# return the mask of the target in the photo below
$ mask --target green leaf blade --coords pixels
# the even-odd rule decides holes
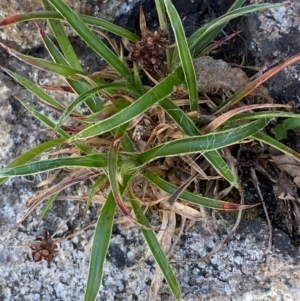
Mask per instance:
[[[191,193],[193,192],[185,191],[180,194],[180,199],[184,200],[191,203],[209,208],[219,210],[236,210],[245,209],[249,205],[244,205],[245,207],[243,208],[243,205],[237,204],[210,198],[201,196],[202,195]],[[179,188],[171,184],[164,180],[148,169],[144,172],[143,176],[152,183],[159,188],[165,192],[171,195]]]
[[[59,0],[48,0],[64,18],[81,38],[97,53],[112,67],[128,82],[134,82],[133,76],[127,67],[123,63],[103,42],[91,31],[80,17],[70,8],[63,2]]]
[[[63,110],[66,108],[63,106],[57,101],[48,94],[41,88],[36,84],[29,80],[9,70],[3,67],[0,68],[3,70],[19,83],[29,91],[36,96],[43,102],[49,106],[54,108],[58,110]]]
[[[70,104],[64,111],[61,115],[57,123],[56,128],[57,129],[63,124],[66,119],[72,112],[75,108],[77,106],[81,103],[85,101],[88,97],[92,96],[101,91],[104,90],[108,91],[116,89],[116,90],[120,89],[129,89],[134,90],[134,88],[127,85],[123,83],[111,83],[109,84],[100,86],[90,89],[83,93],[73,101]],[[105,110],[105,109],[106,108],[102,109]]]
[[[36,157],[43,153],[52,148],[54,148],[64,143],[66,139],[67,138],[59,138],[54,140],[43,143],[29,150],[18,157],[11,162],[6,166],[6,170],[7,169],[19,166],[19,165],[23,165],[27,163]],[[1,184],[7,180],[7,176],[6,178],[0,178],[0,184]],[[1,174],[1,169],[0,172]]]
[[[85,129],[78,134],[73,136],[71,140],[74,141],[81,139],[84,139],[102,134],[129,122],[137,116],[141,114],[166,97],[173,92],[173,87],[182,83],[184,79],[182,70],[180,67],[164,79],[129,106],[118,113]]]
[[[264,10],[274,8],[279,8],[285,5],[281,3],[269,4],[264,3],[262,4],[258,4],[250,5],[243,7],[238,7],[243,4],[243,1],[236,1],[235,3],[226,14],[206,24],[201,28],[194,33],[188,40],[189,48],[194,57],[200,56],[206,47],[217,35],[224,27],[227,23],[233,19],[250,13]]]
[[[261,132],[259,132],[253,135],[254,140],[255,139],[273,147],[285,154],[289,155],[291,157],[300,162],[300,154],[289,147],[271,137]]]
[[[153,231],[140,228],[151,252],[157,264],[160,268],[174,296],[178,301],[181,296],[181,292],[179,284],[177,279],[168,260],[161,247]],[[134,212],[139,223],[140,223],[149,228],[151,227],[146,217],[136,201],[131,195],[130,200]]]
[[[238,128],[223,131],[202,136],[186,138],[170,141],[161,145],[159,145],[139,155],[138,156],[138,160],[142,163],[140,164],[145,164],[162,157],[176,156],[194,153],[203,152],[214,150],[236,143],[256,133],[267,125],[270,119],[260,119],[260,120],[252,122]]]
[[[82,68],[80,64],[77,56],[74,50],[72,45],[69,40],[66,34],[60,21],[54,20],[49,19],[49,24],[56,39],[65,56],[68,60],[69,65],[75,69],[82,70]],[[42,0],[45,10],[50,11],[55,11],[53,7],[51,6],[47,0]]]
[[[86,287],[84,301],[95,301],[99,292],[102,281],[104,265],[112,233],[113,223],[116,208],[116,204],[111,193],[110,193],[102,209],[99,217],[97,223],[94,235],[93,244],[91,254],[90,264]]]
[[[96,17],[85,15],[79,15],[84,22],[89,25],[95,26],[117,35],[125,38],[132,42],[136,42],[140,40],[140,37],[129,31],[123,28],[105,20]],[[36,11],[38,12],[33,12],[15,15],[9,17],[5,19],[0,22],[0,27],[2,26],[14,24],[16,23],[42,19],[65,20],[58,12],[51,11]]]
[[[166,11],[167,11],[174,33],[182,68],[185,76],[185,80],[187,84],[189,94],[191,111],[194,111],[198,110],[198,92],[196,75],[192,58],[185,35],[184,29],[179,15],[176,10],[174,6],[170,0],[165,0]]]
[[[47,171],[63,168],[70,167],[76,167],[99,168],[105,168],[107,165],[107,155],[101,154],[95,154],[93,155],[88,155],[80,157],[72,157],[53,159],[39,161],[13,167],[7,168],[0,170],[0,177],[11,177],[29,175]]]
[[[197,136],[201,134],[190,118],[181,110],[170,100],[170,99],[166,98],[160,102],[161,107],[169,114],[186,135],[193,136]],[[202,154],[212,165],[219,174],[229,182],[232,186],[237,187],[239,186],[238,183],[230,169],[224,160],[217,151],[210,151]]]

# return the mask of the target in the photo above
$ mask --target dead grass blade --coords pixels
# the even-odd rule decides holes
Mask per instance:
[[[239,30],[238,31],[231,34],[215,42],[210,45],[202,52],[204,54],[202,55],[207,55],[213,50],[220,47],[222,44],[230,40],[234,37],[238,35],[243,31]]]
[[[268,243],[267,252],[271,252],[272,246],[272,236],[273,238],[272,231],[272,225],[269,216],[267,208],[262,195],[256,173],[254,168],[251,168],[250,171],[251,171],[251,175],[254,185],[257,190],[262,203],[263,207],[266,217],[268,225],[269,231],[269,236]]]
[[[181,184],[175,192],[168,198],[167,203],[172,206],[179,197],[181,194],[190,184],[197,175],[198,174],[194,173],[187,179],[185,183]]]
[[[164,232],[163,231],[163,236],[161,242],[161,246],[164,253],[167,254],[170,252],[172,245],[172,238],[174,237],[176,225],[176,217],[175,213],[171,212],[163,211],[163,220],[165,219],[167,222],[167,226]],[[156,269],[152,279],[148,294],[148,301],[154,301],[158,300],[158,295],[159,289],[160,289],[163,282],[163,276],[159,268],[157,266]]]
[[[286,67],[300,60],[300,53],[292,57],[280,65],[278,66],[276,66],[267,71],[252,82],[249,86],[251,89],[249,93],[250,93],[258,87],[263,83]]]
[[[229,119],[234,116],[244,112],[256,109],[267,108],[275,108],[275,107],[291,109],[292,105],[288,104],[284,105],[285,104],[256,104],[252,105],[248,105],[234,109],[221,115],[214,120],[207,126],[199,131],[204,135],[214,131],[215,130]]]
[[[38,183],[37,186],[38,187],[40,187],[48,185],[54,181],[58,176],[61,171],[62,170],[58,170],[56,171],[45,180]]]
[[[22,222],[26,219],[35,208],[41,204],[44,200],[52,195],[61,191],[68,187],[72,186],[76,184],[99,175],[99,172],[87,170],[85,171],[81,170],[71,178],[68,177],[67,179],[52,187],[42,192],[40,195],[33,199],[30,199],[27,205],[30,205],[30,207],[17,224],[16,228],[17,227],[19,227]]]
[[[168,198],[167,198],[162,202],[165,207],[173,212],[174,212],[184,217],[194,221],[198,221],[203,219],[203,217],[201,213],[198,210],[191,207],[182,203],[175,201],[171,206],[168,201],[170,199]]]
[[[242,216],[242,210],[239,210],[237,218],[235,224],[224,240],[220,242],[218,246],[216,247],[204,257],[203,257],[199,260],[203,261],[208,259],[213,255],[217,253],[223,246],[229,242],[234,235],[240,223]],[[244,194],[242,191],[241,196],[241,204],[244,204]]]
[[[63,200],[68,200],[79,201],[86,202],[88,200],[89,196],[90,195],[85,195],[79,196],[80,195],[76,196],[61,196],[56,198],[56,200],[62,201]],[[92,202],[98,204],[104,204],[106,200],[107,196],[101,195],[94,195],[93,198]]]
[[[169,252],[167,255],[168,259],[171,256],[175,246],[176,246],[184,230],[186,222],[186,218],[182,216],[181,219],[181,224],[178,235],[176,237],[173,242]]]

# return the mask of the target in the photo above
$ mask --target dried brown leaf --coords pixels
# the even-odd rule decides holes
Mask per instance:
[[[50,174],[47,178],[46,180],[42,181],[37,184],[37,187],[40,187],[45,186],[53,182],[58,176],[61,171],[62,170],[57,170],[57,171],[52,174],[52,175]]]
[[[167,254],[169,253],[172,247],[172,238],[174,237],[176,225],[176,218],[175,214],[176,213],[163,211],[163,219],[167,225],[167,226],[164,232],[163,231],[163,236],[161,242],[161,246],[164,253]],[[163,282],[163,276],[159,268],[160,267],[157,267],[153,277],[152,280],[149,291],[148,296],[148,300],[151,301],[156,301],[158,298],[158,293],[161,286]]]
[[[170,198],[165,198],[162,203],[165,207],[174,212],[188,219],[196,221],[202,220],[203,218],[202,214],[197,210],[193,208],[182,203],[176,201],[174,204],[170,205],[168,202],[168,199]]]
[[[294,183],[299,187],[300,187],[300,162],[285,154],[284,155],[276,156],[271,156],[272,159],[275,164],[281,171],[285,172],[289,175],[294,179]]]
[[[199,131],[204,135],[214,131],[215,130],[229,119],[234,116],[239,114],[243,112],[249,111],[254,109],[269,108],[274,108],[276,107],[292,109],[292,106],[288,104],[287,105],[275,104],[255,104],[253,105],[248,105],[234,109],[221,115],[210,123],[209,125]]]

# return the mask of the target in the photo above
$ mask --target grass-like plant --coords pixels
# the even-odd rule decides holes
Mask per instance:
[[[38,206],[48,199],[43,211],[43,217],[60,191],[74,184],[88,180],[94,181],[85,209],[86,213],[97,191],[111,187],[103,205],[96,226],[91,253],[90,266],[84,300],[95,300],[101,285],[104,265],[117,207],[132,224],[140,227],[146,241],[175,298],[180,299],[181,294],[180,287],[166,255],[166,245],[161,246],[155,233],[155,229],[149,223],[145,213],[150,208],[161,210],[165,223],[169,219],[167,212],[179,214],[184,218],[199,220],[199,206],[222,210],[241,210],[252,206],[206,197],[187,189],[192,180],[202,179],[208,182],[216,177],[224,179],[224,187],[240,189],[236,170],[226,155],[226,148],[248,139],[255,139],[276,148],[298,160],[300,155],[262,131],[273,117],[299,118],[298,114],[282,111],[250,111],[259,108],[275,108],[275,104],[247,105],[231,108],[263,82],[286,66],[298,60],[298,55],[283,64],[270,70],[238,91],[221,104],[206,108],[213,121],[201,130],[196,124],[200,114],[199,85],[194,66],[194,59],[203,56],[214,47],[211,43],[229,21],[237,17],[256,11],[279,7],[287,4],[260,4],[243,7],[245,0],[236,0],[227,13],[200,28],[191,37],[186,38],[182,24],[178,14],[170,0],[155,0],[160,26],[155,32],[148,31],[142,10],[140,16],[141,37],[104,20],[84,15],[78,15],[61,0],[43,0],[44,10],[10,17],[0,22],[0,27],[23,21],[46,19],[59,46],[59,50],[40,27],[41,37],[53,61],[48,61],[21,54],[1,43],[8,52],[32,66],[57,74],[65,79],[66,84],[59,87],[42,87],[7,69],[1,68],[35,95],[48,107],[61,113],[60,119],[55,123],[20,99],[25,108],[55,133],[57,138],[39,145],[21,155],[0,171],[0,184],[10,177],[29,175],[69,167],[75,168],[72,176],[51,187],[30,201],[29,208],[20,223]],[[95,52],[107,62],[108,67],[97,74],[87,74],[82,68],[70,42],[63,29],[63,22],[68,24]],[[76,95],[75,100],[66,107],[46,92],[44,88],[65,91]],[[63,145],[78,156],[59,156],[55,159],[39,160],[39,156]],[[125,56],[123,47],[103,33],[111,47],[103,42],[95,28],[110,32],[121,37],[129,53]],[[175,38],[175,45],[169,45],[167,23],[171,25]],[[90,115],[81,115],[75,108],[84,103],[90,111]],[[71,128],[64,125],[66,118],[73,118],[78,124]],[[164,169],[157,168],[158,162],[164,165]],[[211,165],[213,172],[205,171]]]

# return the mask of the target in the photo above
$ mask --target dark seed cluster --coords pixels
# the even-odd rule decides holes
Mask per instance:
[[[142,39],[142,40],[134,44],[131,44],[131,47],[129,55],[129,59],[135,62],[140,69],[144,69],[151,73],[155,73],[160,72],[163,66],[164,58],[164,53],[169,43],[168,37],[167,33],[159,29],[153,32],[149,31]]]
[[[49,234],[46,230],[43,238],[39,238],[34,242],[30,244],[30,248],[32,249],[32,257],[35,262],[41,261],[43,259],[47,260],[49,264],[52,261],[54,256],[57,251],[57,246],[51,238],[50,236],[49,238]]]

